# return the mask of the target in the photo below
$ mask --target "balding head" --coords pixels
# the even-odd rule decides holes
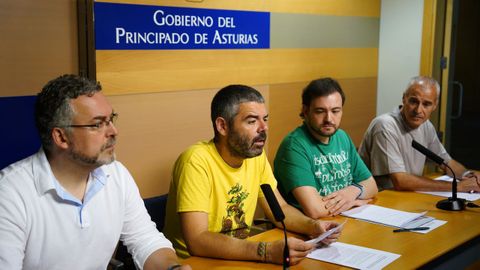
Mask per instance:
[[[405,121],[410,128],[415,129],[428,120],[432,112],[436,109],[439,98],[440,88],[437,82],[433,79],[429,77],[419,76],[411,79],[403,95],[402,101],[403,105],[401,109],[401,113]]]
[[[408,95],[409,92],[415,89],[419,89],[425,92],[432,90],[435,90],[435,100],[437,104],[439,99],[440,93],[440,86],[438,82],[434,79],[430,77],[424,76],[416,76],[411,79],[407,85],[406,89],[403,94],[403,96]]]

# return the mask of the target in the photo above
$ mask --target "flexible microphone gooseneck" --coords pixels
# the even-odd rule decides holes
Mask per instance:
[[[289,255],[289,251],[287,239],[286,227],[284,223],[285,216],[272,190],[269,184],[262,184],[261,187],[262,191],[264,194],[271,211],[276,221],[281,223],[283,227],[285,242],[285,244],[283,254],[283,268],[284,270],[288,270],[289,268],[289,262],[290,260]]]
[[[453,177],[452,184],[452,196],[447,199],[439,201],[436,205],[437,208],[445,210],[454,211],[460,211],[465,209],[466,203],[466,199],[457,198],[457,180],[454,172],[452,168],[445,163],[443,159],[416,141],[412,139],[412,147],[423,154],[428,158],[440,165],[446,166],[451,172]]]

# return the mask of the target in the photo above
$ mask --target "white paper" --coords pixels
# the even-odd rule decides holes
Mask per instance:
[[[401,228],[405,228],[409,229],[410,228],[423,227],[427,226],[424,224],[426,224],[434,220],[436,220],[432,217],[425,216],[421,216],[413,220],[402,225]]]
[[[346,219],[344,222],[333,228],[325,232],[316,238],[306,241],[306,243],[312,243],[316,244],[320,242],[335,232],[339,231],[344,225],[347,221]]]
[[[460,198],[465,199],[468,201],[475,201],[480,199],[480,193],[475,193],[457,192],[457,197]],[[449,197],[453,196],[451,191],[443,192],[423,191],[418,191],[416,192],[421,193],[433,195],[443,197]],[[453,178],[447,175],[443,175],[434,179],[434,180],[452,182]]]
[[[412,232],[424,234],[428,233],[433,230],[447,223],[447,221],[439,220],[435,219],[431,221],[422,225],[422,227],[429,227],[429,229],[427,230],[425,230],[409,231]]]
[[[341,213],[341,215],[353,218],[360,219],[372,222],[386,225],[391,226],[403,228],[410,228],[409,223],[411,223],[416,219],[425,215],[427,211],[420,213],[415,213],[403,211],[398,210],[379,206],[370,204],[367,204]],[[434,218],[428,218],[430,219],[425,219],[423,223],[416,223],[415,227],[423,224],[432,220]]]
[[[357,246],[339,242],[336,242],[324,247],[317,249],[310,253],[307,257],[313,259],[341,265],[359,269],[381,269],[400,257],[400,255],[388,252]]]

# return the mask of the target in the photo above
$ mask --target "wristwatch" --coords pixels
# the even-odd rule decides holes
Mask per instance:
[[[472,173],[473,175],[473,172],[469,170],[467,170],[462,174],[461,178],[463,178],[471,175]]]
[[[352,181],[352,186],[354,186],[360,189],[360,192],[359,195],[355,198],[358,199],[363,195],[364,191],[364,187],[361,185],[357,183],[353,182]]]

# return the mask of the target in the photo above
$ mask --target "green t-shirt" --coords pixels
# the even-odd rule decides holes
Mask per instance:
[[[287,135],[282,142],[277,152],[274,162],[274,174],[278,182],[278,188],[288,203],[301,208],[291,191],[297,187],[306,186],[314,186],[322,197],[352,184],[352,182],[358,183],[367,179],[372,175],[359,156],[353,143],[350,138],[343,130],[339,129],[330,139],[328,144],[323,144],[311,136],[305,123]]]

